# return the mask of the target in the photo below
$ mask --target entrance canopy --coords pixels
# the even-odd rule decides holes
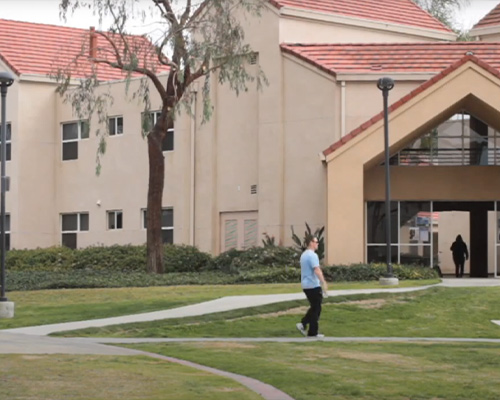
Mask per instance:
[[[384,200],[384,169],[380,166],[384,157],[384,115],[380,113],[324,151],[328,174],[328,192],[327,251],[328,263],[350,263],[366,261],[365,246],[366,241],[365,216],[365,202]],[[391,155],[398,153],[407,146],[459,112],[465,111],[500,132],[500,72],[476,57],[468,55],[390,106],[389,111],[389,143]],[[465,166],[447,166],[431,165],[415,168],[391,165],[391,199],[399,201],[412,200],[467,201],[484,201],[500,199],[500,166],[469,165]]]

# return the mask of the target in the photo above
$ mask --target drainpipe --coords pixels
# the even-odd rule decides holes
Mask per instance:
[[[196,122],[197,113],[196,110],[197,96],[197,92],[193,90],[193,96],[192,117],[190,133],[190,235],[189,242],[191,246],[195,246],[195,236],[194,232],[195,226],[195,144]]]
[[[340,111],[341,119],[341,137],[344,137],[346,134],[346,83],[345,81],[341,81],[341,113]]]

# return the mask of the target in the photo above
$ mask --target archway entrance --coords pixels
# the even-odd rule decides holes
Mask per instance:
[[[465,268],[465,276],[478,277],[499,276],[500,238],[499,220],[500,216],[498,211],[500,203],[492,201],[396,201],[391,203],[391,228],[392,238],[391,253],[392,263],[415,264],[431,267],[439,265],[444,275],[455,275],[455,267],[452,260],[450,246],[458,234],[462,235],[468,246],[470,256]],[[386,262],[385,227],[385,204],[380,201],[366,202],[367,230],[367,241],[366,256],[367,262]]]
[[[448,273],[453,271],[448,264],[451,259],[449,245],[452,238],[459,234],[463,236],[468,246],[470,255],[469,264],[465,271],[472,277],[488,277],[488,266],[489,262],[488,257],[488,244],[494,243],[494,237],[489,238],[488,231],[497,231],[494,229],[488,230],[488,212],[495,212],[495,202],[461,202],[433,202],[433,210],[439,214],[450,214],[451,218],[439,218],[439,234],[434,238],[438,240],[434,247],[438,248],[440,261],[446,260],[449,262],[441,265],[443,272]],[[489,270],[496,268],[493,264]],[[448,257],[442,256],[447,253]],[[494,260],[489,261],[494,264]]]

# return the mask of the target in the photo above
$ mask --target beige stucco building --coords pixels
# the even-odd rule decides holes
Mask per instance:
[[[383,216],[384,189],[382,96],[376,81],[385,75],[393,78],[396,86],[389,93],[393,239],[393,260],[433,265],[438,262],[445,273],[454,273],[449,246],[459,232],[470,246],[471,260],[465,270],[473,276],[497,275],[498,231],[497,203],[500,193],[494,183],[500,174],[497,149],[500,109],[500,44],[493,41],[500,33],[500,21],[477,26],[473,33],[478,41],[457,43],[454,33],[414,5],[410,0],[397,0],[398,8],[384,1],[367,13],[358,0],[324,1],[313,7],[298,0],[271,0],[260,19],[245,19],[246,37],[258,55],[248,69],[262,67],[270,84],[261,91],[254,87],[239,96],[212,81],[211,92],[214,111],[211,119],[202,125],[200,94],[193,105],[195,118],[180,113],[165,145],[166,174],[162,225],[166,242],[191,244],[214,254],[236,247],[258,246],[265,232],[284,245],[291,245],[291,227],[302,233],[306,221],[313,229],[326,225],[326,263],[337,264],[385,260]],[[87,32],[75,29],[0,20],[0,69],[13,71],[17,80],[8,93],[7,119],[11,134],[7,173],[12,179],[7,198],[11,248],[36,248],[63,244],[77,247],[145,242],[144,214],[147,189],[147,146],[141,134],[142,104],[125,93],[125,82],[109,71],[102,71],[102,90],[111,93],[115,101],[108,106],[111,128],[100,176],[95,175],[98,123],[92,119],[89,131],[77,121],[70,104],[65,104],[55,91],[55,82],[48,77],[50,52],[63,48],[66,38],[81,39]],[[57,45],[42,38],[48,34],[62,38]],[[139,86],[139,78],[133,78],[129,93]],[[29,41],[41,37],[40,50]],[[25,33],[13,38],[10,29]],[[153,109],[161,104],[153,95]]]

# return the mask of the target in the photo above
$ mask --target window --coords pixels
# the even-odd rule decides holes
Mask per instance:
[[[113,117],[109,118],[108,122],[109,126],[109,135],[112,136],[119,135],[123,134],[123,117],[119,116],[121,117]]]
[[[77,249],[77,233],[80,232],[89,230],[89,213],[73,213],[69,214],[61,214],[62,238],[62,245],[73,249]]]
[[[109,230],[113,230],[122,229],[123,227],[123,212],[120,210],[115,210],[111,211],[107,211],[108,228]]]
[[[81,122],[65,123],[62,124],[62,160],[73,160],[78,159],[78,142],[83,139],[89,139],[89,129],[88,122],[84,121],[79,121]]]
[[[162,151],[174,151],[174,128],[173,123],[167,128],[167,132],[162,142]],[[150,112],[150,124],[143,124],[144,131],[149,132],[156,123],[161,113],[160,111]]]
[[[6,125],[6,161],[10,161],[11,159],[11,123],[7,122]],[[0,126],[0,136],[1,134],[1,124]],[[0,161],[2,156],[0,151]],[[1,135],[0,137],[0,144],[1,142]]]
[[[174,225],[174,213],[173,208],[163,208],[162,211],[161,221],[162,231],[162,235],[163,243],[173,243]],[[147,210],[143,209],[143,226],[145,230],[147,227]]]

